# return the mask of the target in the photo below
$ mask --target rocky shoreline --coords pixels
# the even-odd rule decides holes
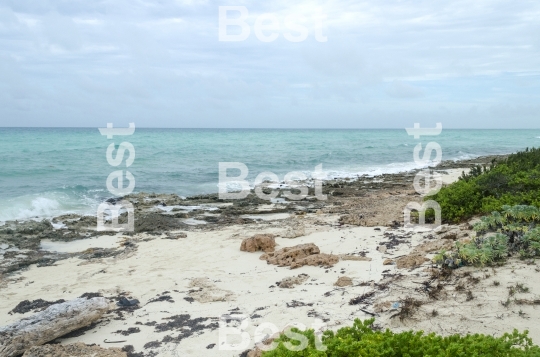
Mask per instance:
[[[414,322],[427,309],[432,309],[430,320],[441,324],[445,313],[449,319],[455,311],[438,306],[450,296],[466,305],[481,293],[475,291],[489,278],[466,280],[477,273],[464,269],[448,278],[430,263],[433,254],[448,247],[456,240],[467,239],[473,234],[469,225],[447,227],[438,232],[403,229],[403,208],[410,202],[421,202],[421,197],[413,190],[412,183],[417,170],[406,173],[326,181],[323,186],[324,201],[313,199],[311,188],[307,199],[289,202],[281,196],[273,202],[259,199],[253,192],[244,200],[220,200],[216,194],[182,198],[173,194],[135,194],[123,197],[135,206],[135,231],[128,233],[96,232],[96,217],[67,215],[44,221],[8,222],[0,228],[0,313],[9,322],[85,294],[106,297],[112,305],[106,317],[93,327],[56,340],[63,345],[77,342],[92,343],[108,347],[106,340],[119,349],[111,352],[131,356],[202,355],[230,356],[235,355],[216,347],[219,322],[222,316],[247,315],[254,326],[267,320],[285,325],[290,322],[285,316],[305,322],[317,319],[334,328],[345,325],[356,317],[365,318],[377,316],[377,325],[394,329],[421,328],[445,333],[469,326],[465,320],[452,326],[438,329],[422,321]],[[432,169],[453,181],[465,170],[479,164],[488,164],[499,155],[463,161],[447,161]],[[122,299],[140,299],[141,305],[120,307],[116,305]],[[529,267],[526,274],[534,274],[534,267]],[[239,319],[231,318],[228,323],[235,324]],[[465,290],[455,290],[463,284]]]

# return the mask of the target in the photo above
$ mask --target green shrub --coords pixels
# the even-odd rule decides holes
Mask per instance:
[[[443,188],[435,195],[426,197],[426,200],[434,200],[440,204],[442,211],[442,216],[445,221],[452,222],[458,222],[478,214],[501,210],[503,206],[528,205],[540,207],[540,148],[533,148],[509,156],[506,160],[499,162],[493,161],[490,166],[478,166],[474,168],[467,174],[463,174],[457,182]]]
[[[371,327],[375,319],[363,321],[356,319],[352,327],[344,327],[335,332],[325,330],[322,340],[327,349],[323,351],[316,349],[314,330],[300,331],[296,329],[291,330],[306,337],[309,342],[306,348],[299,351],[292,351],[285,346],[286,343],[297,346],[301,343],[282,334],[276,341],[279,345],[274,350],[263,353],[263,357],[418,357],[482,356],[491,357],[506,356],[540,356],[540,348],[534,345],[528,336],[528,332],[520,333],[516,330],[499,338],[478,334],[462,336],[458,335],[443,337],[433,333],[429,334],[422,332],[409,332],[394,333],[389,330],[384,331],[374,331]]]
[[[501,212],[495,211],[490,215],[482,217],[478,223],[473,228],[478,235],[471,242],[465,243],[456,242],[454,251],[443,251],[434,258],[435,263],[454,268],[463,265],[478,265],[482,266],[491,264],[495,262],[504,260],[508,255],[519,254],[521,258],[531,258],[540,256],[540,209],[533,206],[519,205],[515,206],[503,206]]]

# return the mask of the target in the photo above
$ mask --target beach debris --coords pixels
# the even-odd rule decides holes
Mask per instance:
[[[417,253],[412,253],[412,254],[396,259],[396,265],[398,269],[412,269],[417,267],[421,265],[427,261],[430,261],[425,256]]]
[[[334,284],[334,286],[342,287],[349,286],[353,285],[353,282],[351,278],[346,276],[342,276],[338,278],[338,279]]]
[[[318,247],[312,243],[308,243],[306,244],[302,244],[291,247],[286,247],[277,251],[263,254],[260,258],[262,260],[266,260],[268,264],[271,264],[281,266],[289,266],[291,270],[305,265],[331,267],[339,261],[339,257],[336,255],[321,253]]]
[[[128,355],[119,348],[110,348],[106,349],[95,345],[89,345],[80,342],[67,345],[55,344],[51,344],[33,347],[26,351],[23,357],[48,357],[52,356],[57,357],[86,357],[90,356],[97,357],[125,357]]]
[[[227,301],[234,300],[234,295],[231,291],[218,288],[209,278],[205,277],[201,278],[196,278],[192,279],[189,285],[190,288],[196,288],[189,291],[189,296],[195,300],[201,303],[205,303],[221,301]]]
[[[174,240],[180,239],[187,238],[187,234],[183,232],[179,232],[177,233],[167,233],[166,237],[163,237],[163,239],[167,239]]]
[[[140,303],[139,300],[135,299],[128,299],[125,297],[121,297],[117,303],[116,302],[117,306],[124,307],[129,307],[138,305]]]
[[[372,261],[372,258],[363,256],[353,255],[348,255],[342,254],[344,255],[340,255],[341,260],[356,261]]]
[[[24,314],[31,311],[36,312],[43,311],[48,307],[52,305],[62,303],[66,301],[62,299],[55,301],[46,301],[42,299],[38,299],[33,301],[25,300],[19,303],[14,309],[9,312],[10,315],[14,313]]]
[[[0,328],[0,356],[5,357],[12,357],[19,356],[24,353],[32,347],[42,345],[66,334],[89,325],[101,318],[105,314],[109,308],[109,304],[106,298],[100,297],[90,299],[80,298],[58,304],[51,305],[43,311]]]
[[[349,305],[353,305],[364,304],[371,302],[375,294],[375,291],[371,291],[371,292],[366,293],[354,298],[353,298],[349,301]]]
[[[293,288],[297,285],[299,285],[305,282],[309,277],[309,275],[305,274],[299,274],[298,276],[290,277],[286,277],[281,280],[281,281],[276,283],[277,286],[281,288]]]
[[[415,299],[411,297],[407,297],[401,300],[398,304],[399,312],[389,317],[391,318],[398,317],[402,321],[408,318],[411,318],[424,303],[422,301]],[[393,306],[397,306],[395,302]]]
[[[269,252],[274,252],[276,244],[275,241],[275,236],[272,234],[257,234],[249,238],[244,239],[241,244],[240,251],[253,252],[260,251]]]

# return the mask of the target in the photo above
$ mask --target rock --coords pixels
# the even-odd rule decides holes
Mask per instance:
[[[126,357],[127,353],[118,348],[110,348],[106,349],[95,345],[88,345],[78,342],[78,343],[66,345],[55,344],[51,344],[40,346],[36,346],[31,348],[24,353],[23,357],[90,357],[88,356],[97,357]]]
[[[413,251],[413,253],[422,254],[426,255],[425,254],[434,252],[438,252],[442,250],[448,250],[452,248],[453,246],[453,242],[449,240],[437,239],[435,240],[429,241],[415,247]]]
[[[188,296],[201,303],[215,302],[220,301],[229,301],[234,299],[234,295],[231,291],[225,290],[218,288],[215,284],[211,282],[209,278],[203,277],[205,278],[198,278],[192,279],[189,285],[190,288],[199,288],[190,290],[189,295]]]
[[[404,257],[398,258],[396,261],[396,265],[398,269],[412,269],[417,267],[424,263],[425,262],[430,260],[425,257],[425,256],[418,254],[412,253],[412,254]]]
[[[96,297],[91,299],[81,298],[58,304],[52,305],[43,311],[24,319],[15,322],[0,328],[0,356],[5,357],[13,357],[18,356],[24,353],[32,347],[42,345],[64,335],[81,328],[89,325],[98,320],[109,308],[109,303],[104,297]]]
[[[180,239],[187,238],[187,234],[183,232],[178,232],[180,233],[168,233],[166,237],[163,238],[166,239],[170,239],[175,240]]]
[[[380,302],[375,304],[374,306],[374,310],[377,314],[378,313],[390,310],[391,306],[392,308],[392,303],[389,301],[383,301],[385,302]]]
[[[470,230],[474,229],[473,228],[473,226],[468,223],[465,223],[460,225],[459,224],[458,228],[463,231]]]
[[[282,235],[283,238],[295,238],[300,237],[305,235],[305,227],[303,223],[298,223],[288,228]]]
[[[267,253],[270,252],[274,252],[276,244],[274,235],[270,234],[257,234],[252,237],[244,239],[241,244],[240,250],[250,252],[263,251]]]
[[[434,232],[438,234],[442,234],[448,231],[449,229],[449,228],[448,224],[444,224],[434,229]]]
[[[456,240],[458,237],[459,232],[454,230],[441,234],[440,237],[441,239],[445,239]]]
[[[340,217],[339,219],[339,223],[343,225],[351,225],[362,226],[366,224],[366,222],[363,214],[348,214],[350,215],[345,215]]]
[[[475,218],[471,219],[468,223],[471,227],[474,227],[474,225],[481,222],[481,219],[477,218]]]
[[[339,261],[339,257],[335,255],[321,253],[318,247],[312,243],[305,244],[301,244],[293,247],[286,247],[274,252],[263,254],[259,259],[266,260],[268,264],[272,264],[280,266],[288,266],[292,269],[306,265],[321,266],[332,266]]]
[[[350,277],[342,276],[338,278],[338,279],[334,284],[334,286],[342,287],[349,286],[353,285],[352,279]]]
[[[385,259],[383,263],[383,265],[393,265],[394,263],[395,262],[391,259]]]
[[[386,245],[381,245],[377,247],[377,249],[380,253],[384,254],[387,250],[387,249]]]
[[[305,274],[299,274],[298,276],[294,277],[288,277],[284,278],[279,282],[275,285],[277,285],[281,288],[293,288],[297,285],[299,285],[306,281],[309,277],[309,275]]]

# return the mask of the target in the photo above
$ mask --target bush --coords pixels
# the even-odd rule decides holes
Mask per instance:
[[[314,330],[300,331],[296,329],[291,329],[296,333],[305,336],[309,342],[307,347],[299,351],[292,351],[284,345],[288,343],[295,347],[301,343],[282,334],[275,342],[279,343],[276,349],[262,353],[263,357],[363,357],[419,357],[428,356],[432,357],[463,356],[487,356],[491,357],[504,356],[540,356],[540,348],[534,345],[528,336],[528,332],[520,333],[516,330],[512,333],[508,333],[498,338],[478,334],[462,336],[458,335],[443,337],[433,333],[429,334],[422,332],[408,332],[394,333],[389,330],[383,332],[371,330],[374,319],[363,321],[356,319],[352,327],[344,327],[335,332],[325,330],[322,340],[327,349],[323,351],[316,350]]]
[[[478,166],[472,169],[469,174],[463,174],[457,182],[442,188],[437,194],[425,198],[434,200],[441,205],[443,219],[448,222],[458,222],[478,214],[501,210],[503,206],[524,205],[540,206],[540,147],[510,155],[506,160],[500,162],[492,161],[490,166]]]
[[[470,243],[456,243],[454,251],[440,253],[434,259],[435,263],[454,268],[463,265],[478,265],[482,266],[491,264],[495,262],[504,260],[508,255],[519,254],[522,259],[540,256],[540,209],[533,206],[516,205],[518,206],[503,206],[501,212],[496,211],[491,214],[482,218],[473,228],[478,235]]]

